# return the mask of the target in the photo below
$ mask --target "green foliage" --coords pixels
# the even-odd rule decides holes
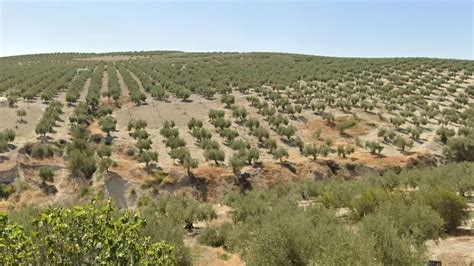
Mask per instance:
[[[39,169],[38,174],[41,179],[44,182],[42,183],[49,182],[53,182],[54,172],[50,167],[46,167],[44,166]]]
[[[378,260],[383,265],[415,265],[422,264],[425,258],[423,256],[418,250],[412,250],[410,239],[402,235],[403,236],[398,235],[397,225],[395,223],[390,217],[381,215],[371,215],[362,220],[361,231],[361,235],[371,240]]]
[[[235,138],[239,136],[239,133],[235,130],[228,128],[223,128],[219,133],[219,134],[222,138],[226,139],[227,143],[230,144]]]
[[[8,199],[9,196],[15,192],[15,189],[13,185],[0,184],[0,199]]]
[[[376,213],[378,217],[389,217],[397,226],[398,232],[398,236],[406,236],[412,239],[417,248],[422,248],[425,242],[430,239],[437,239],[444,236],[443,225],[443,220],[438,213],[431,208],[427,208],[427,206],[418,204],[417,202],[412,202],[410,205],[403,201],[395,201],[383,204],[377,208]]]
[[[242,154],[235,154],[230,158],[229,163],[229,165],[234,173],[237,173],[245,166],[247,157],[240,155]]]
[[[276,149],[275,149],[272,154],[274,159],[276,159],[282,162],[283,158],[289,156],[288,152],[285,148],[281,147],[280,147]]]
[[[265,139],[265,140],[263,144],[263,147],[269,150],[270,153],[274,153],[272,152],[277,148],[277,144],[276,140],[269,138]]]
[[[187,124],[189,130],[193,130],[198,128],[202,128],[203,124],[203,122],[202,121],[197,119],[193,117],[192,117],[190,121],[188,122],[188,126]]]
[[[97,147],[96,152],[97,156],[99,156],[101,158],[106,157],[110,157],[112,153],[111,147],[102,143]]]
[[[213,140],[209,138],[204,138],[200,143],[200,147],[205,150],[210,150],[214,149],[215,150],[219,149],[219,143],[215,140]]]
[[[193,128],[191,135],[196,138],[197,141],[202,143],[202,142],[206,140],[210,140],[212,138],[212,134],[208,129],[204,128]]]
[[[352,200],[351,205],[352,217],[357,220],[359,220],[363,217],[374,212],[378,206],[379,206],[390,199],[390,195],[384,190],[380,188],[370,188],[359,195]]]
[[[100,117],[99,124],[100,128],[101,126],[101,130],[107,133],[109,136],[111,131],[115,131],[116,129],[117,120],[113,117],[109,115],[101,118]]]
[[[26,116],[27,113],[26,112],[24,109],[18,109],[16,112],[17,116],[20,117],[20,122],[24,122],[23,117]]]
[[[469,217],[468,206],[465,199],[453,192],[445,188],[437,188],[427,191],[421,192],[420,197],[420,201],[424,204],[428,205],[439,214],[444,221],[444,227],[447,232],[450,232],[456,229],[463,221]]]
[[[445,155],[449,158],[455,161],[465,161],[474,162],[474,133],[470,132],[472,133],[467,136],[462,136],[449,139],[447,147],[444,151]]]
[[[312,156],[315,161],[320,152],[318,146],[314,144],[306,144],[308,145],[304,146],[303,153],[306,156]]]
[[[232,116],[240,120],[240,121],[244,121],[247,116],[248,113],[247,113],[246,109],[242,107],[234,106],[232,109]]]
[[[138,139],[137,143],[136,145],[141,154],[144,151],[142,150],[147,150],[151,149],[151,147],[152,141],[149,139]]]
[[[229,128],[231,125],[232,124],[231,121],[223,118],[218,118],[210,122],[217,128],[221,130],[226,129],[224,128]]]
[[[297,207],[296,202],[287,198],[285,194],[286,188],[275,188],[268,192],[258,191],[253,191],[244,196],[231,195],[226,202],[234,209],[233,218],[235,225],[224,234],[224,245],[230,249],[238,251],[248,265],[300,265],[315,264],[330,265],[335,264],[339,265],[350,264],[370,264],[373,253],[367,240],[362,239],[351,233],[334,216],[332,212],[318,206],[309,206],[305,209]]]
[[[229,146],[234,150],[250,149],[250,143],[247,141],[243,139],[234,139],[230,144]]]
[[[365,147],[370,150],[370,153],[373,154],[380,154],[383,149],[383,146],[378,142],[372,141],[368,141],[365,143]]]
[[[346,158],[346,156],[351,154],[355,151],[354,147],[353,147],[349,145],[346,146],[340,145],[337,146],[337,151],[338,155],[342,157],[342,158]]]
[[[291,140],[291,137],[295,134],[296,130],[292,125],[286,126],[280,125],[277,129],[277,133],[282,136],[286,136],[288,140]]]
[[[36,143],[32,146],[30,155],[34,158],[38,159],[49,158],[53,157],[54,155],[54,150],[52,146],[48,144]]]
[[[2,132],[0,132],[0,153],[5,152],[6,152],[9,150],[8,143],[14,141],[16,134],[12,129],[7,129]]]
[[[100,106],[98,110],[97,109],[97,114],[100,118],[108,115],[111,115],[113,111],[112,108],[111,108],[107,106]]]
[[[171,265],[177,265],[176,255],[173,247],[164,242],[151,242],[149,237],[142,234],[146,221],[139,215],[126,212],[117,214],[110,203],[102,206],[94,204],[69,208],[50,208],[46,209],[32,221],[33,225],[32,230],[26,231],[20,226],[11,223],[6,215],[0,215],[0,254],[4,263],[11,264],[75,264],[79,262],[86,264],[93,264],[112,263],[116,264]]]
[[[233,95],[225,94],[226,95],[222,95],[221,100],[222,103],[225,104],[226,109],[227,108],[231,108],[232,106],[235,102],[235,97]]]
[[[100,168],[108,172],[110,167],[114,167],[118,165],[117,164],[114,160],[109,157],[104,157],[100,159],[99,164]]]
[[[439,136],[440,140],[443,144],[447,144],[449,138],[454,136],[455,135],[455,131],[452,129],[444,127],[442,127],[436,130],[436,134]]]
[[[191,229],[194,222],[214,219],[218,217],[210,204],[200,204],[197,200],[182,196],[175,196],[164,194],[144,208],[144,213],[150,212],[155,216],[162,215],[168,217],[174,223],[181,225],[181,228],[187,227]]]
[[[170,148],[173,150],[180,147],[185,147],[186,145],[186,144],[185,140],[178,136],[177,137],[171,136],[165,140],[165,146]]]
[[[139,161],[141,162],[145,162],[146,166],[147,168],[148,166],[151,161],[158,162],[158,152],[154,151],[147,151],[149,150],[142,152],[139,157]]]
[[[218,247],[223,245],[225,241],[225,237],[218,229],[211,227],[205,227],[200,233],[198,238],[198,242],[201,244],[214,247]]]
[[[398,147],[401,151],[406,151],[404,150],[408,147],[409,148],[413,147],[413,141],[409,139],[399,135],[397,135],[393,141],[393,144]]]
[[[181,101],[186,101],[191,95],[191,91],[187,89],[183,88],[179,90],[178,90],[176,94],[177,97],[181,99],[183,100]]]
[[[147,126],[147,122],[144,120],[140,119],[134,120],[136,119],[131,119],[127,125],[128,131],[131,131],[133,129],[139,130],[140,129],[145,129]]]
[[[226,113],[222,110],[210,109],[212,110],[210,110],[208,115],[211,120],[214,120],[218,118],[223,118],[225,114]]]
[[[357,124],[356,120],[354,119],[346,119],[342,121],[336,123],[336,129],[341,133],[339,134],[343,134],[345,130],[349,129],[356,126]]]
[[[225,154],[222,150],[216,149],[206,149],[204,152],[204,156],[207,161],[211,160],[215,162],[215,164],[217,164],[220,162],[218,161],[223,162],[225,159]]]
[[[79,173],[83,174],[85,178],[90,179],[96,170],[96,161],[94,157],[94,153],[91,151],[72,150],[69,154],[68,165],[69,169],[74,173]]]

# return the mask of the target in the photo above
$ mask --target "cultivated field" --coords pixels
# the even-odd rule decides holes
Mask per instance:
[[[220,205],[230,191],[244,192],[254,188],[270,188],[282,184],[337,178],[356,179],[368,175],[378,175],[389,170],[437,165],[458,161],[473,161],[474,91],[474,63],[470,61],[418,58],[374,59],[339,58],[267,53],[211,53],[144,52],[109,54],[54,54],[0,58],[0,132],[4,132],[0,139],[0,208],[5,210],[28,206],[68,205],[87,202],[97,194],[111,197],[119,208],[135,209],[164,193],[186,195],[211,204],[222,219],[229,222],[229,207]],[[270,263],[250,258],[248,252],[235,247],[236,254],[229,255],[223,248],[211,248],[198,244],[194,235],[188,235],[186,241],[190,246],[198,264],[223,263],[239,264],[243,262]],[[470,171],[463,192],[470,193],[473,177]],[[306,201],[311,193],[302,188],[302,196]],[[339,210],[351,207],[328,204]],[[462,236],[474,245],[472,236]]]

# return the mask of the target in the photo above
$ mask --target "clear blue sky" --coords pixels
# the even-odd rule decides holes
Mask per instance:
[[[474,59],[473,26],[473,0],[372,0],[358,1],[354,0],[318,1],[258,1],[150,1],[16,1],[0,0],[0,56],[50,52],[96,52],[146,50],[223,51],[263,51],[286,52],[336,56],[369,57],[416,56],[451,58]]]

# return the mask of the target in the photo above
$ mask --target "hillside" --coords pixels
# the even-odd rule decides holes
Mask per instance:
[[[285,225],[284,221],[273,228],[268,223],[278,214],[293,223],[295,218],[283,216],[283,210],[306,203],[312,211],[323,213],[321,220],[312,220],[303,212],[294,210],[293,217],[300,217],[307,227],[325,224],[343,211],[343,221],[326,230],[344,231],[346,235],[353,235],[351,229],[358,228],[368,234],[377,230],[374,220],[364,220],[376,207],[365,213],[355,210],[353,199],[365,195],[384,206],[378,216],[406,207],[415,214],[419,204],[429,206],[431,194],[422,188],[449,188],[446,195],[470,200],[474,184],[473,166],[469,163],[458,165],[451,163],[474,160],[474,61],[422,58],[342,58],[276,53],[188,53],[176,51],[95,54],[70,53],[16,56],[0,58],[0,195],[0,210],[19,211],[30,207],[67,206],[87,203],[98,195],[102,199],[110,197],[116,207],[134,212],[161,204],[175,195],[191,200],[199,207],[213,209],[217,214],[194,218],[197,229],[183,237],[198,264],[224,263],[214,257],[228,256],[228,263],[285,265],[287,261],[265,260],[241,246],[250,236],[237,240],[249,226],[266,224],[270,231],[257,231],[258,242],[251,242],[252,249],[262,251],[266,243],[262,237]],[[196,240],[201,231],[208,227],[220,228],[230,220],[236,224],[229,245],[216,244],[209,248]],[[358,247],[341,233],[338,239],[346,243],[350,251],[361,255],[355,260],[363,264],[374,257],[383,264],[390,261],[375,250],[359,253],[374,243],[368,235]],[[419,168],[441,166],[461,175],[450,179],[455,185],[443,183],[441,173],[430,181],[430,172],[417,173]],[[383,205],[399,192],[418,191],[401,205]],[[418,245],[445,235],[433,229],[432,235],[413,236]],[[245,209],[242,204],[257,206],[260,194],[263,212]],[[310,258],[316,262],[330,263],[332,255]],[[413,254],[413,260],[404,262],[416,264],[424,254],[420,245],[420,254]],[[406,236],[397,244],[404,247],[414,245]],[[472,213],[463,218],[469,231]],[[290,264],[308,264],[305,255],[300,254],[301,261]],[[430,209],[423,218],[437,219]],[[446,231],[450,237],[460,223]],[[426,225],[441,230],[441,223]],[[241,211],[245,216],[235,217],[235,210]],[[284,236],[276,242],[291,241]],[[344,199],[339,193],[351,194]],[[401,172],[402,177],[390,179]]]

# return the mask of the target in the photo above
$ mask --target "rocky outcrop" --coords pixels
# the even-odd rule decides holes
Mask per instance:
[[[112,172],[107,172],[109,173],[104,174],[104,194],[107,196],[112,198],[118,208],[127,208],[128,204],[126,198],[126,194],[128,183],[127,181],[117,174]]]
[[[13,166],[5,168],[2,168],[0,171],[0,184],[8,184],[12,183],[17,179],[19,175],[18,170],[18,164],[14,164]]]

